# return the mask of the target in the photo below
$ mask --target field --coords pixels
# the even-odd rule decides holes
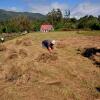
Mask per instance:
[[[39,32],[35,33],[31,33],[18,37],[17,37],[2,44],[0,44],[0,100],[100,100],[100,53],[93,55],[89,58],[83,56],[82,54],[86,49],[87,48],[95,48],[99,50],[100,48],[100,31],[69,31],[67,32],[59,32],[41,33]],[[49,54],[47,50],[41,46],[41,41],[45,39],[54,39],[58,41],[58,42],[55,46],[54,52],[53,54]]]

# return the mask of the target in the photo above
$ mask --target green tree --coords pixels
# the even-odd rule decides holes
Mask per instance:
[[[61,22],[63,17],[62,14],[61,10],[58,8],[56,12],[56,18],[58,19],[55,19],[59,22]]]
[[[99,14],[98,18],[99,24],[100,22],[100,16]]]
[[[17,16],[19,17],[15,17],[11,19],[8,21],[7,20],[6,28],[6,32],[10,33],[11,32],[19,32],[28,31],[28,33],[31,29],[32,31],[32,24],[31,26],[32,22],[33,21],[29,20],[26,16]]]
[[[65,16],[64,14],[65,19],[71,18],[70,17],[70,10],[68,9],[66,10],[65,11]]]
[[[56,24],[62,21],[62,13],[60,9],[59,8],[57,9],[53,9],[51,12],[50,11],[47,15],[48,22],[55,26],[56,26]]]
[[[78,22],[78,28],[81,29],[91,29],[91,26],[93,30],[93,25],[98,23],[98,21],[97,17],[95,17],[91,15],[90,16],[86,16],[79,19]]]
[[[94,23],[91,25],[91,29],[94,30],[100,30],[100,23]]]

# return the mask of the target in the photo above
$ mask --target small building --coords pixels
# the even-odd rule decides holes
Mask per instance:
[[[41,25],[40,31],[43,32],[49,32],[54,30],[53,25],[49,24],[45,24]]]

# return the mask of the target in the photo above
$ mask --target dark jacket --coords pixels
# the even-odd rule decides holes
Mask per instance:
[[[53,48],[54,43],[53,45],[51,41],[52,40],[44,40],[43,42],[42,40],[42,45],[48,49],[50,47],[52,50]]]

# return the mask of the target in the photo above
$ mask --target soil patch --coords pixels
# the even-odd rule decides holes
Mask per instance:
[[[85,48],[81,50],[79,48],[78,51],[80,51],[82,56],[86,57],[93,61],[93,63],[99,67],[100,67],[100,49],[98,48]]]
[[[96,87],[96,89],[99,93],[100,91],[100,87]]]

